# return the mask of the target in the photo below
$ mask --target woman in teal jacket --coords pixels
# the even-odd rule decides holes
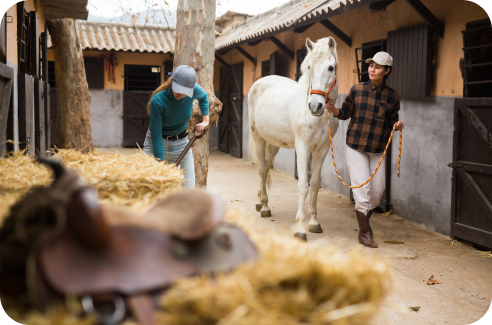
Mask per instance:
[[[188,143],[188,134],[186,131],[187,123],[192,115],[193,100],[197,99],[204,120],[196,126],[196,131],[200,133],[209,125],[209,104],[208,95],[205,90],[196,83],[196,73],[194,69],[185,65],[180,65],[174,71],[171,77],[163,84],[155,90],[148,105],[148,112],[150,115],[150,127],[147,133],[144,145],[144,152],[149,155],[154,155],[157,159],[162,161],[166,160],[170,163],[174,163]],[[195,179],[194,164],[192,150],[189,150],[179,165],[185,172],[184,187],[195,187]]]

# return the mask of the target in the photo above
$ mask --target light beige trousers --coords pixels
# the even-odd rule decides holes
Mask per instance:
[[[374,177],[369,183],[358,189],[353,189],[353,194],[355,202],[355,209],[367,215],[368,212],[378,206],[385,189],[385,171],[386,157],[382,162],[378,171]],[[347,146],[346,153],[346,157],[350,175],[352,186],[357,186],[365,182],[372,174],[376,168],[383,153],[371,153],[355,150]]]

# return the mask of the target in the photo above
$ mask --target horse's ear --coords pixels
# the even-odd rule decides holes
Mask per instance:
[[[336,47],[336,43],[334,39],[335,38],[329,37],[328,45],[331,51],[335,51]]]
[[[306,46],[309,52],[311,52],[314,48],[315,44],[308,38],[306,38]]]

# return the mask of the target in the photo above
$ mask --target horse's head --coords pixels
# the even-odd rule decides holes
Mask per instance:
[[[336,43],[332,36],[318,40],[315,44],[308,37],[306,40],[306,45],[308,53],[301,66],[301,70],[302,74],[308,76],[310,82],[309,89],[310,93],[308,99],[308,107],[313,116],[322,116],[325,110],[326,99],[323,93],[328,93],[331,89],[330,97],[335,99],[338,92],[338,88],[335,80],[337,72],[338,58],[336,50]]]

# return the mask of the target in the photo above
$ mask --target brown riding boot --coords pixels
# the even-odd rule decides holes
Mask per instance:
[[[370,220],[371,216],[375,209],[371,210],[370,210],[367,215],[368,220]],[[371,238],[374,238],[372,229],[369,223],[370,234],[371,232]]]
[[[359,243],[367,247],[373,248],[377,248],[379,246],[373,241],[372,231],[369,224],[369,218],[368,216],[370,213],[367,215],[359,211],[356,211],[357,218],[359,226],[359,233],[358,237]]]

